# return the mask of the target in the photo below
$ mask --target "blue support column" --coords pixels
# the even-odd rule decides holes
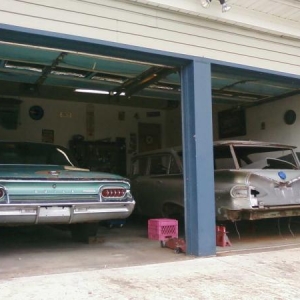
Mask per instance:
[[[187,247],[187,255],[208,256],[216,254],[215,210],[214,187],[213,154],[212,112],[211,79],[211,67],[210,63],[199,61],[194,61],[182,69],[182,109],[183,131],[183,152],[184,172],[185,194],[185,232]]]

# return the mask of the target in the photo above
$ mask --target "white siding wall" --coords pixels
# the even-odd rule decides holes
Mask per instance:
[[[222,22],[206,19],[202,16],[197,16],[163,8],[158,6],[142,5],[132,1],[94,0],[81,1],[77,0],[0,0],[0,17],[1,23],[91,38],[161,50],[215,59],[300,75],[300,39],[292,39],[226,24],[226,18]],[[192,3],[196,8],[194,0],[185,0],[188,8]]]

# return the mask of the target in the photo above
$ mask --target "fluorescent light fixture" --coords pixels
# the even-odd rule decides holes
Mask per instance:
[[[9,62],[6,62],[5,64],[5,68],[20,70],[31,71],[42,73],[42,68],[37,67],[33,65],[17,64],[18,63],[13,64]]]
[[[75,89],[75,92],[85,93],[100,94],[107,94],[108,96],[109,92],[107,91],[102,90],[98,90],[82,89]]]
[[[126,95],[125,92],[123,92],[119,94],[121,95],[119,96],[125,96]],[[118,93],[114,92],[114,95]]]
[[[119,83],[121,84],[125,81],[122,79],[110,77],[101,76],[95,75],[97,76],[93,76],[92,79],[94,80],[103,81],[110,82]]]
[[[109,91],[99,90],[83,89],[75,89],[75,92],[85,93],[100,94],[109,95],[110,93]],[[123,92],[119,95],[121,96],[125,96],[125,92]],[[113,92],[113,95],[116,95],[117,93],[118,92]]]
[[[69,76],[83,78],[86,76],[84,75],[79,73],[71,72],[66,72],[62,71],[52,70],[50,73],[54,75],[63,76]]]

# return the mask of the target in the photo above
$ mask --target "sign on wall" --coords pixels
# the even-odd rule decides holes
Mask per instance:
[[[218,114],[218,119],[219,137],[220,139],[246,135],[246,121],[245,110],[243,109],[237,108],[239,109],[233,109],[221,111]]]
[[[47,129],[43,129],[42,132],[42,142],[49,143],[54,143],[54,130]]]

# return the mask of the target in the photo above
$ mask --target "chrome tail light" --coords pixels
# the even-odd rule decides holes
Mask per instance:
[[[101,195],[103,198],[110,199],[119,199],[124,197],[126,193],[126,189],[122,188],[105,188],[101,190]]]

